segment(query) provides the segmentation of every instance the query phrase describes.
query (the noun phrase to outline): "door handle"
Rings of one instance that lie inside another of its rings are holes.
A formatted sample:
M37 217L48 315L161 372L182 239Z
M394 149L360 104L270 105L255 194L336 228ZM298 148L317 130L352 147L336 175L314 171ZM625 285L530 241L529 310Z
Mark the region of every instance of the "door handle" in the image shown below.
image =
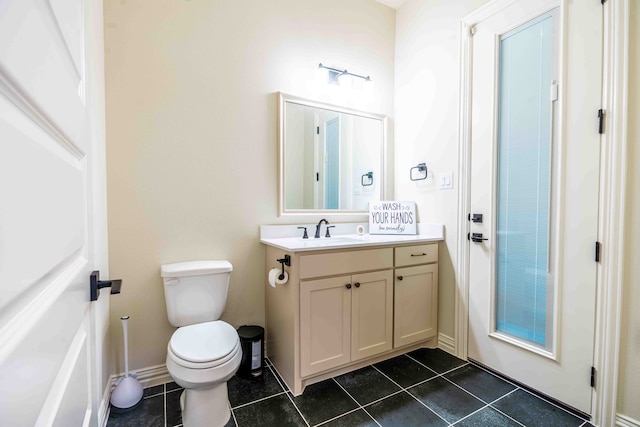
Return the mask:
M397 276L397 278L400 282L401 281L403 280L403 276Z
M468 216L468 220L475 223L482 223L483 221L483 214L469 214Z
M121 279L113 280L107 280L103 281L99 280L99 271L93 271L90 276L90 301L96 301L100 294L100 289L107 287L111 287L111 294L119 294L121 290L122 281Z
M346 284L345 286L347 289L351 289L352 285L349 283L350 284Z
M360 286L360 283L358 282L357 282L353 285L357 288L361 287Z
M489 239L487 238L483 238L483 234L481 233L472 233L470 239L472 242L476 243L480 243L483 241L485 241Z

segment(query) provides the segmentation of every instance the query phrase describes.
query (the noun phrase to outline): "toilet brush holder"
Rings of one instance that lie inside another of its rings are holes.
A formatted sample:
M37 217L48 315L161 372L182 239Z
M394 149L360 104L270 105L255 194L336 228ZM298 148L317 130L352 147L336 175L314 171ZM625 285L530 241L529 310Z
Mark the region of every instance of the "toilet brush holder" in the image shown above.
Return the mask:
M111 395L110 401L113 412L124 412L136 408L142 402L143 392L142 386L134 374L130 375L128 365L128 322L129 316L121 317L124 335L124 349L125 375L116 385Z

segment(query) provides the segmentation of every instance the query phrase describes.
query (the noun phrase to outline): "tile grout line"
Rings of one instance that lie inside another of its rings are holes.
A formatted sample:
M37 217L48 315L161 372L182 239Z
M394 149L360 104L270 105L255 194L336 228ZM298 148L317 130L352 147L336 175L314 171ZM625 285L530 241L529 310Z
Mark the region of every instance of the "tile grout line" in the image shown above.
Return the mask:
M437 416L437 417L441 419L449 426L451 425L451 423L445 419L439 414L430 408L423 402L411 393L405 390L406 393L410 396L416 401L422 405Z
M289 392L289 390L284 387L279 378L279 375L276 375L277 370L272 369L272 365L270 361L269 362L266 366L267 366L285 394L296 410L307 427L311 427L309 423L305 418L299 408L298 408ZM279 395L282 393L278 394Z
M590 421L576 415L559 406L552 402L525 389L507 379L500 377L484 368L481 366L474 364L468 362L468 364L472 365L493 376L515 386L516 387L526 392L532 396L544 401L544 402L548 403L565 412L579 419L585 421L578 427L582 427L585 423L589 423Z
M334 377L330 378L359 406L355 409L362 409L378 426L382 427L380 423L364 408L364 406L359 403ZM377 402L377 401L372 402L368 403L368 405L370 405ZM377 400L381 400L385 398L383 398ZM345 415L346 414L342 414L341 416ZM388 397L392 395L387 396Z
M495 400L489 403L489 407L506 417L511 420L525 427L527 426L514 418L493 405L497 402L514 393L521 388L516 386L516 388L510 392Z
M234 410L231 408L230 407L231 415L231 416L234 422L234 426L237 427L238 427L238 424L237 419L236 419Z
M296 410L299 414L303 421L307 427L309 427L311 426L295 403L293 399L291 394L288 392L286 392L286 394L288 398L293 405Z
M519 387L519 389L534 397L539 399L572 416L575 418L584 422L588 422L589 421L572 413L552 402L546 399L531 392L526 389Z
M405 353L407 354L403 354L411 360L417 363L423 367L429 370L438 376L439 375L443 375L441 374L420 361L409 355L409 353ZM453 368L456 369L458 368Z
M459 369L471 364L469 362L465 362L461 365L455 367L441 373L440 373L432 368L411 356L407 352L406 356L415 362L426 368L430 370L436 374L436 376L442 376Z
M401 392L405 392L407 394L434 414L445 422L448 426L452 424L446 420L432 409L430 408L424 403L418 399L418 398L408 391L408 388L405 388L396 382L375 366L371 365L372 367L385 377L396 385L401 388ZM437 377L435 376L431 378L420 383L421 384L425 383ZM419 384L415 384L410 387L416 387ZM429 369L435 373L432 369L428 368Z
M283 379L281 383L280 377L281 378L274 366L273 368L271 363L270 362L267 366L278 383L283 391L286 392L288 391L288 388L285 388L285 385L283 384L284 380Z
M464 420L481 411L485 409L491 407L487 404L484 405L484 406L480 408L461 418L453 423L449 424L452 426L454 426Z
M164 389L163 396L163 401L164 419L164 423L165 427L169 427L166 425L168 424L167 409L166 389L167 389L166 385L168 383L166 383L164 384L163 385L163 391Z
M465 388L446 377L443 376L442 378L468 394L484 403L484 404L489 405L493 402L499 400L518 389L519 387L514 385L516 388L510 391L495 399L491 402L486 401Z
M334 417L313 425L312 427L318 427L324 425L328 423L336 420L342 417L358 411L364 408L358 407L344 413L338 415Z
M233 410L240 409L255 403L257 403L270 399L274 397L280 396L287 393L287 392L283 391L261 398L233 407L230 408Z
M503 378L488 370L482 366L474 364L475 363L468 362L468 364L479 369L488 374L492 375L492 376L508 383L512 385L517 388L522 388L517 384L516 384L510 380L505 378Z

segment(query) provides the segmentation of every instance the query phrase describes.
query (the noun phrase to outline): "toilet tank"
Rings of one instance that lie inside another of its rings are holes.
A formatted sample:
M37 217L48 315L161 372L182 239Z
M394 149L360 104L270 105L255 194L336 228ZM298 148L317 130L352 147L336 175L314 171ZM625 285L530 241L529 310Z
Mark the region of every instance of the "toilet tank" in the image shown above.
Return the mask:
M230 276L233 268L231 262L224 260L202 260L161 265L161 275L163 279L168 319L173 326L178 327L220 319L225 307Z

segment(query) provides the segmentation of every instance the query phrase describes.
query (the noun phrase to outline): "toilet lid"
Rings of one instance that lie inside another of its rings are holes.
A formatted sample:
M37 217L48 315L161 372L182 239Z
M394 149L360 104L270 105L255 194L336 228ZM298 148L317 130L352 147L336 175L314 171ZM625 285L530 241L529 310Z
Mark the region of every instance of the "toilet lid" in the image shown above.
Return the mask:
M235 329L230 325L223 321L214 321L186 326L177 329L170 341L170 347L173 353L180 358L186 361L200 363L214 361L223 358L233 351L237 344L239 338Z

